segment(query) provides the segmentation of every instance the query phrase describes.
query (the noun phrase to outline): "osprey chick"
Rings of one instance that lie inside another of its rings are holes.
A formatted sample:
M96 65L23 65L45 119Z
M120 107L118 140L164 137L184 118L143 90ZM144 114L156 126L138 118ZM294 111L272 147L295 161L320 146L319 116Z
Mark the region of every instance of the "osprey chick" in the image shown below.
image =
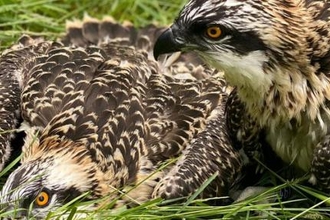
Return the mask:
M330 179L329 175L330 165L330 75L330 42L329 1L323 0L269 0L191 0L182 10L172 26L161 35L155 45L154 54L156 58L161 54L180 50L185 51L195 51L208 63L219 70L223 70L225 78L229 84L236 87L230 99L242 103L241 110L235 109L228 104L228 128L235 128L234 140L242 143L248 140L245 136L261 137L260 132L265 135L265 140L284 161L297 167L305 172L311 172L311 182L327 192L330 192ZM254 124L254 131L245 129L245 124ZM255 153L249 146L246 150L249 156ZM237 120L242 124L240 129L232 122ZM234 116L237 112L242 115Z
M71 46L65 46L61 43L45 41L37 42L28 37L23 37L18 45L4 53L1 58L3 66L13 68L7 74L15 73L21 77L21 113L26 123L32 127L27 132L21 164L9 177L2 190L1 201L4 211L18 210L15 217L25 216L43 218L50 211L87 192L91 193L84 199L96 199L109 195L108 203L115 202L121 195L118 191L127 192L127 197L123 197L124 202L143 202L153 197L172 198L188 196L192 194L209 178L216 174L214 181L206 188L201 197L226 195L241 168L239 153L232 148L227 134L224 117L225 85L224 81L214 76L199 81L192 79L176 79L179 74L194 72L208 75L212 72L200 66L174 64L169 68L160 69L159 63L149 59L148 52L142 48L152 48L145 35L130 26L122 26L109 21L101 22L90 21L74 31L69 28L69 35L64 42ZM94 35L98 36L104 30L116 30L117 37L100 42L89 41ZM163 163L183 155L175 164L163 170L159 170ZM81 47L77 47L74 42L81 42ZM135 42L145 42L139 45Z

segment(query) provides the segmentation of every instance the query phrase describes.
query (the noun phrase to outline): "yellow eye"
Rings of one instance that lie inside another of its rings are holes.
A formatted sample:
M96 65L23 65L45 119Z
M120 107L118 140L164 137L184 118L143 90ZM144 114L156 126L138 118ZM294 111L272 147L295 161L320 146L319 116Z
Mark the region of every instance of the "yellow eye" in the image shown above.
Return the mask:
M40 207L42 207L48 205L48 204L50 197L48 193L44 191L43 191L39 193L35 200L35 204Z
M206 33L207 36L212 39L217 39L222 35L222 31L220 27L218 26L211 26L207 28Z

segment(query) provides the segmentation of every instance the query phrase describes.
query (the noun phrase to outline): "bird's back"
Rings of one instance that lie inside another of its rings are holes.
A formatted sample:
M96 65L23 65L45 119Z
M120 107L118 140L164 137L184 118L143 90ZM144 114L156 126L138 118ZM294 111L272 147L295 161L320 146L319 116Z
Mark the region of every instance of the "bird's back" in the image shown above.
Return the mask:
M200 131L204 128L213 110L226 99L226 85L224 81L210 75L213 70L201 67L199 61L188 65L178 58L175 65L165 67L150 58L148 49L152 43L145 35L136 38L140 42L142 37L148 47L140 47L133 43L128 43L124 38L110 38L98 45L89 44L78 46L70 43L66 46L61 43L34 40L26 36L20 40L21 46L6 55L21 53L25 51L30 51L26 57L22 57L24 64L19 70L22 77L21 109L23 118L31 127L37 127L40 135L40 144L45 139L53 136L62 140L68 140L84 144L88 150L93 161L97 163L102 171L122 177L118 182L123 183L129 181L133 181L141 165L141 157L146 157L155 165L165 160L179 155L196 135ZM24 161L30 161L29 157L39 151L50 151L51 145L34 145L30 150L28 146L32 143L26 142ZM195 80L194 73L202 73L203 80ZM183 79L176 74L188 73L190 77ZM128 175L120 174L129 170ZM149 32L142 28L142 33ZM117 26L123 29L125 26ZM153 26L151 30L157 29Z

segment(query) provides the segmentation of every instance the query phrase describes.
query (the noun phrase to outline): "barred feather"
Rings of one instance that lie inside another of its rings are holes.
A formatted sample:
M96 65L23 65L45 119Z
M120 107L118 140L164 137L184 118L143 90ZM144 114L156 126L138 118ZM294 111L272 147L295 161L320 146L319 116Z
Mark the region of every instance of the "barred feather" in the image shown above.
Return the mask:
M232 96L240 102L240 107L228 107L228 122L234 141L241 145L248 155L260 154L262 142L270 145L276 154L285 162L306 173L312 172L310 181L326 192L330 192L329 164L330 152L329 147L330 119L330 31L330 2L325 0L272 0L268 1L254 0L239 1L227 0L190 0L181 11L171 27L166 30L155 43L155 56L166 53L195 50L207 62L212 66L224 72L224 76L228 83L236 88ZM262 137L260 141L253 146L249 144L254 141ZM243 112L240 116L235 116L235 112Z
M2 190L1 204L17 202L17 206L27 210L32 202L32 214L39 217L45 216L48 212L76 196L88 192L92 193L87 199L94 199L109 195L109 203L119 196L118 190L126 191L128 196L122 199L124 203L142 202L154 197L172 198L191 195L210 177L217 173L215 181L207 188L203 197L225 195L240 171L241 163L238 152L231 146L224 122L224 105L229 89L225 82L216 71L203 67L197 59L187 65L184 60L190 57L174 59L166 67L150 58L150 50L153 44L144 34L153 34L161 29L152 26L136 31L133 27L116 24L109 20L103 21L89 20L73 30L70 25L68 32L62 43L35 40L24 37L20 46L2 55L2 59L8 62L8 57L18 54L23 62L17 60L13 68L21 78L21 113L24 120L31 128L27 130L27 136L23 150L22 165L11 174ZM34 201L40 191L49 192L51 199L49 205L42 207L36 205ZM181 156L179 161L163 170L158 170L164 162ZM168 179L179 178L170 191L165 186ZM147 46L138 46L141 41L140 33ZM26 215L27 211L23 211L17 215ZM191 177L196 181L191 186ZM205 165L201 171L199 164ZM123 44L127 35L129 40ZM109 39L103 41L104 36ZM130 187L138 185L135 189Z

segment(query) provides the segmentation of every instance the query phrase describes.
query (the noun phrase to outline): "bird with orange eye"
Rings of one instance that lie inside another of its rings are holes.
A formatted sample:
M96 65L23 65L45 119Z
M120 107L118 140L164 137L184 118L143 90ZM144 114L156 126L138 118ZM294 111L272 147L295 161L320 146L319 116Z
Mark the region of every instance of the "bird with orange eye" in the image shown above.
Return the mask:
M34 218L40 219L45 217L44 213L45 214L59 207L65 203L70 201L80 195L76 189L72 188L69 189L63 188L59 185L54 185L50 188L46 188L44 187L40 190L36 190L37 186L41 186L45 184L40 178L34 178L30 180L30 183L23 186L19 186L9 195L1 195L4 199L9 196L13 202L12 204L0 205L0 211L5 212L10 210L14 210L13 215L14 219L23 217ZM15 211L14 207L21 207ZM55 193L56 190L60 191Z
M23 194L18 191L20 190L17 190L16 199L14 203L13 204L9 204L7 208L0 207L0 210L2 210L2 212L6 212L6 210L10 210L11 208L15 206L19 203L22 204L19 206L23 209L20 209L14 210L13 216L14 218L29 217L38 218L38 213L42 210L46 208L50 203L52 198L52 194L49 190L45 189L42 189L41 191L36 194L32 194L32 195L26 197L24 193ZM32 208L36 211L29 214L28 210Z

